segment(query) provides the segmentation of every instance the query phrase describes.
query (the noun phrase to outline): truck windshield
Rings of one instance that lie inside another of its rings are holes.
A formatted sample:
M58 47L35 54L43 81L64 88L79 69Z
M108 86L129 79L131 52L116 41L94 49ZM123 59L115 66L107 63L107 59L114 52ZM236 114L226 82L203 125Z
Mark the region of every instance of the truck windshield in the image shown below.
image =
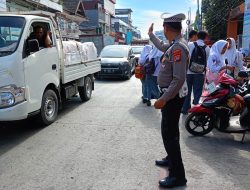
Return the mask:
M17 48L19 43L24 26L25 22L25 19L20 17L6 16L0 16L0 57L3 56L5 56L11 54L16 51Z

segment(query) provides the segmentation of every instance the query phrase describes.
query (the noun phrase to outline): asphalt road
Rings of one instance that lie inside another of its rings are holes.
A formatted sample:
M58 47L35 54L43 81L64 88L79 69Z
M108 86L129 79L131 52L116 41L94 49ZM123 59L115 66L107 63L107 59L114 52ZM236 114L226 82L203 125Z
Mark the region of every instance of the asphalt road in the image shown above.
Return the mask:
M166 176L167 170L154 165L155 159L164 157L165 155L160 134L160 122L161 116L160 111L141 103L141 89L140 82L134 77L127 81L119 80L110 80L96 81L96 87L91 100L85 103L81 103L78 97L64 104L64 108L60 113L57 122L45 128L40 128L30 121L24 121L7 124L1 123L0 132L0 190L109 190L158 190L158 180ZM240 144L241 135L224 134L214 131L205 137L194 137L188 134L184 128L183 123L186 116L182 116L181 127L181 148L188 181L188 186L175 189L216 190L250 190L250 137L247 137L244 144Z

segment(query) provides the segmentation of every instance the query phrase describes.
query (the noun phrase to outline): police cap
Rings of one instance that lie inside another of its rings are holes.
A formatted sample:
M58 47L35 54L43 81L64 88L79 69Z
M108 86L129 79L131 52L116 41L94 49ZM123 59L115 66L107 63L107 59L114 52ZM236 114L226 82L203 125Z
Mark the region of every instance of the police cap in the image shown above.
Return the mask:
M181 13L173 15L172 15L168 13L163 13L161 16L161 17L164 21L162 22L167 23L180 22L180 24L183 20L187 19L186 18L185 14Z

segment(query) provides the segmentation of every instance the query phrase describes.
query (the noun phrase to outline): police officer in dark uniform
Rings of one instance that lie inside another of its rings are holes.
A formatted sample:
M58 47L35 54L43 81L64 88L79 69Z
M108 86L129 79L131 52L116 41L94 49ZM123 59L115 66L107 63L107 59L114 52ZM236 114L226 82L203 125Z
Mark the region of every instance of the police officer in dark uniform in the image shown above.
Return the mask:
M165 17L163 22L164 34L170 43L164 43L157 38L153 33L153 23L150 27L148 32L150 39L157 48L164 52L162 59L162 63L158 77L158 83L161 93L161 97L155 102L154 107L157 109L161 109L162 113L161 132L164 146L167 153L167 157L160 160L156 160L156 165L161 166L168 166L169 170L169 176L159 181L159 185L163 187L169 188L177 186L185 186L187 181L185 176L185 172L182 160L179 140L180 136L179 131L179 120L182 106L184 102L184 98L187 93L186 91L185 82L189 58L189 52L187 44L181 34L182 26L181 22L185 19L184 13L171 16Z

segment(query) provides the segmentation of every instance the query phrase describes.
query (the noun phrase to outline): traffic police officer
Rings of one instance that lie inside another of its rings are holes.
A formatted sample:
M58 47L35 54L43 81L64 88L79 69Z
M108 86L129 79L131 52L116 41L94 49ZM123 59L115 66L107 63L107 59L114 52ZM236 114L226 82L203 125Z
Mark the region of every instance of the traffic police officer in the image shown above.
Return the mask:
M169 170L169 176L159 181L160 186L169 188L172 187L185 185L187 181L185 176L185 172L182 160L179 141L180 134L179 133L179 120L182 106L184 102L184 97L183 92L189 58L189 52L187 44L181 34L182 26L181 22L185 19L184 13L166 17L162 14L163 20L164 34L170 43L164 43L153 34L153 23L150 27L148 33L151 41L158 49L164 52L162 59L162 63L158 77L158 83L161 93L161 97L155 102L154 107L157 109L161 109L162 113L161 132L164 146L168 156L160 160L156 160L156 165L161 166L168 166Z

